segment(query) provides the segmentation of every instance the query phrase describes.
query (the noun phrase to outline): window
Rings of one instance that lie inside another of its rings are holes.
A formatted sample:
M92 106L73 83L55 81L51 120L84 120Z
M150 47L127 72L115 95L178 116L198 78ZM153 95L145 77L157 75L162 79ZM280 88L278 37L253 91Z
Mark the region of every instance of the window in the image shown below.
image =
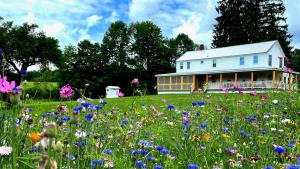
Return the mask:
M258 56L253 56L253 64L258 64Z
M187 62L187 69L190 69L190 62Z
M216 59L213 59L213 67L216 67Z
M240 65L244 65L244 57L240 57Z
M283 66L283 58L281 56L279 59L279 67L282 68Z
M180 69L183 69L183 62L180 62Z
M269 55L268 60L268 65L271 66L272 66L272 55Z

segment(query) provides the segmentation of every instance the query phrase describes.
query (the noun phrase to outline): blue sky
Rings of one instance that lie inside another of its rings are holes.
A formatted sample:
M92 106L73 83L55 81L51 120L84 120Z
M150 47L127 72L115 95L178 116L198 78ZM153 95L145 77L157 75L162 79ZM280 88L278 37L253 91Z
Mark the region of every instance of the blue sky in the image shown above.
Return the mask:
M0 9L0 15L7 20L12 20L15 24L20 24L24 22L35 23L39 25L41 30L45 32L47 36L52 36L58 39L62 48L66 45L71 44L75 45L81 40L88 39L94 42L101 42L104 34L112 22L119 20L129 23L137 21L151 20L161 28L164 36L169 37L174 37L179 33L187 33L195 42L205 44L207 47L211 45L213 25L217 14L215 10L216 0L1 0ZM298 20L300 13L300 0L284 0L286 7L286 15L290 33L294 35L292 44L300 49L300 23Z

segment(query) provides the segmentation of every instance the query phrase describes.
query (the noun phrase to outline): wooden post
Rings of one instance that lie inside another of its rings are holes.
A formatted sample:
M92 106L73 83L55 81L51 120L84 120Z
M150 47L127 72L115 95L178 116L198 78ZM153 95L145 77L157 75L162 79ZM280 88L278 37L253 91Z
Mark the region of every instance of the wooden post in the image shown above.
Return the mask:
M193 75L193 86L192 84L193 88L192 90L194 91L196 87L196 77L197 76Z
M276 72L274 70L273 72L272 85L273 88L275 88L275 84Z
M183 90L183 76L181 76L181 85L180 83L181 87L180 89Z
M251 84L251 89L253 89L254 85L253 78L254 80L254 74L255 73L251 72L251 79L250 86Z
M237 73L235 73L235 83L237 83L237 77L238 79L237 74Z
M293 81L292 77L292 73L290 73L289 76L289 90L291 90L292 85Z
M220 86L222 83L223 77L221 73L220 76Z
M208 89L208 75L206 75L206 86Z
M169 90L172 90L172 76L170 76L169 79L170 81L169 86Z
M159 77L157 77L157 91L161 90L159 88L160 85L159 84Z

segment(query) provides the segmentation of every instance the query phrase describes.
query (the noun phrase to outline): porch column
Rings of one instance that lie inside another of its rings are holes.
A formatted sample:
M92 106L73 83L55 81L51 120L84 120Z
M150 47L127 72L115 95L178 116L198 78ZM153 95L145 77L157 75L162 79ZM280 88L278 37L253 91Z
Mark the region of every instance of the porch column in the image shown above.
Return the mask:
M237 77L238 79L237 75L239 74L235 73L235 83L237 83Z
M292 77L292 73L290 73L289 76L289 90L291 90L293 80Z
M254 85L253 81L254 77L254 73L252 71L251 74L251 80L250 85L251 83L251 89L253 89Z
M180 83L181 87L180 89L183 90L183 76L181 76L181 85Z
M193 75L193 90L195 90L196 86L196 75Z
M169 79L170 81L169 86L169 90L172 90L172 77L170 75Z
M273 72L272 84L272 88L275 88L275 84L276 76L276 72L274 70Z
M221 73L220 76L220 86L222 83L223 78L221 77L223 77Z
M206 75L206 83L208 89L208 75Z
M158 92L159 90L159 77L157 75L156 79L157 77L157 83L156 88Z

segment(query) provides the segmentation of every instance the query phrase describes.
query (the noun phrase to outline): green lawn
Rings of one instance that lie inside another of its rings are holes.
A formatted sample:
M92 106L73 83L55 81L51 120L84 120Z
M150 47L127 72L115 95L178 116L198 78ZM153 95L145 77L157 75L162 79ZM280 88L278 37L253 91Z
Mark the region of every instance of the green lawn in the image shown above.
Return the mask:
M115 98L117 99L102 99L108 103L100 110L82 110L76 115L72 114L75 106L81 106L75 101L58 101L52 102L40 100L29 100L24 103L24 107L29 107L34 110L27 114L32 117L33 123L29 125L24 117L26 113L16 109L2 110L0 116L4 117L0 122L0 139L13 149L13 153L0 159L0 163L7 168L13 167L18 168L37 168L42 154L47 155L47 160L56 161L58 168L102 168L112 164L117 168L141 168L146 165L149 169L159 165L167 169L177 169L188 168L188 164L196 164L202 168L211 168L215 167L226 168L263 168L270 165L276 168L285 167L289 164L297 164L297 159L300 155L300 116L296 113L300 111L299 93L269 93L269 99L262 100L259 94L254 96L234 94L221 94L159 95ZM43 133L41 137L50 139L54 147L49 144L46 149L40 147L31 141L27 134L36 132ZM69 110L68 114L61 112L56 115L58 104L65 104ZM90 136L78 138L74 134L81 129ZM276 146L282 146L286 152L281 154L275 150ZM56 127L46 127L41 125L46 123L55 122ZM142 141L153 144L153 148L138 144ZM101 105L99 100L92 100L93 105ZM16 128L14 117L18 117L20 121ZM35 147L39 147L37 153L30 150ZM203 101L205 106L199 106L198 101ZM155 150L159 146L163 146L163 150ZM62 147L54 146L66 142ZM70 117L70 120L64 121L64 117ZM99 165L101 161L94 160L104 160L104 164ZM197 106L191 106L193 101ZM174 109L168 109L172 104ZM278 100L277 105L272 102ZM229 152L228 148L234 148ZM54 134L50 137L49 132Z

